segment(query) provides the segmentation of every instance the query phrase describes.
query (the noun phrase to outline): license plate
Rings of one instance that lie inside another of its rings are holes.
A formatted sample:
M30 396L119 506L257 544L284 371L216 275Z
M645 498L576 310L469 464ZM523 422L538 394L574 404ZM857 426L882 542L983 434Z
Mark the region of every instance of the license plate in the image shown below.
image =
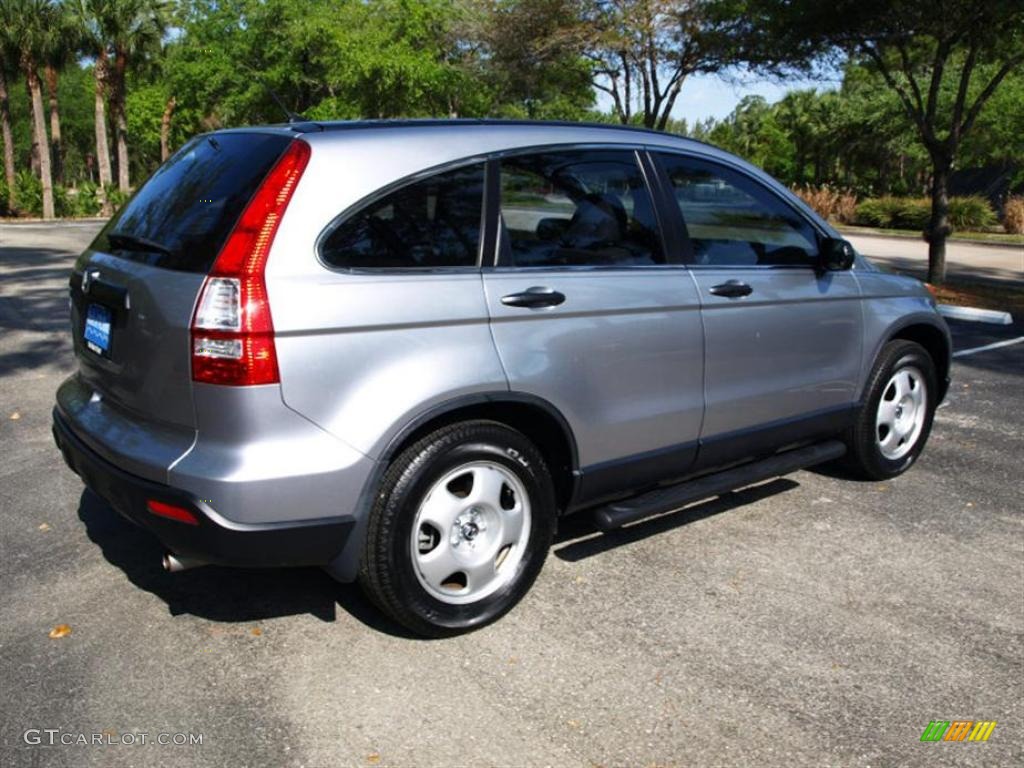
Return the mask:
M106 307L95 304L90 304L87 311L84 333L84 340L87 347L95 353L104 356L109 354L112 312Z

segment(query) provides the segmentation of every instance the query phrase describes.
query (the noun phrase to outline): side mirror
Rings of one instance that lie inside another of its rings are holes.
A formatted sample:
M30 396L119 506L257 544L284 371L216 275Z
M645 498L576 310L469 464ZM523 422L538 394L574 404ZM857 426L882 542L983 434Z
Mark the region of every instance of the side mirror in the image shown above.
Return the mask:
M854 264L856 252L851 244L843 238L824 238L822 242L819 257L819 270L824 271L840 271L849 270Z

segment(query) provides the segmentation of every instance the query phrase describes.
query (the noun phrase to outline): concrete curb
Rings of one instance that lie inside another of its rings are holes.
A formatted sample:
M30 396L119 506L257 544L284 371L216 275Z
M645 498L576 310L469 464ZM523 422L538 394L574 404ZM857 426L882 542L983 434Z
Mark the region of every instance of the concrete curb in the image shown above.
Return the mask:
M927 242L922 235L915 235L900 231L887 231L883 230L867 231L855 229L848 229L842 226L832 225L845 236L891 239L898 239L921 242ZM948 244L956 244L975 245L999 248L1024 248L1024 243L1004 242L963 237L951 237L946 239Z
M4 218L0 217L0 225L5 225L17 226L66 224L85 223L102 223L107 221L109 217L56 218L52 219L32 218Z
M938 309L943 316L953 319L1002 325L1010 325L1014 322L1011 314L1007 312L988 310L978 308L939 304Z

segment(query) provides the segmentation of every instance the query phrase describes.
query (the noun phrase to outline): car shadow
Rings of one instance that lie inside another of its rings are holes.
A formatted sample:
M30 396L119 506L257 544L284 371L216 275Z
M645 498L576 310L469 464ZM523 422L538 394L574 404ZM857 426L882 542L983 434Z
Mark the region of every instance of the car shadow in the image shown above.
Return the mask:
M799 487L799 483L787 478L778 478L768 482L724 494L715 498L689 506L675 512L659 516L613 531L602 533L595 526L590 515L583 513L568 517L561 521L554 547L555 557L568 562L576 562L692 523Z
M161 560L166 550L152 534L122 517L97 495L87 489L81 494L78 512L89 539L99 546L106 560L124 572L132 584L156 596L165 602L172 616L188 614L214 622L245 623L293 615L309 614L324 622L336 621L338 607L365 625L379 632L407 639L420 639L386 617L367 600L357 585L338 583L319 568L231 568L211 565L177 573L163 571Z
M123 518L91 490L85 489L80 498L78 513L89 539L99 546L105 559L123 572L131 583L163 600L172 616L187 614L215 622L247 623L281 617L308 614L324 622L335 622L339 607L364 625L378 632L405 639L423 640L392 621L370 603L356 584L339 584L319 568L231 568L211 565L176 573L167 573L160 563L166 550L151 533ZM554 555L567 562L576 562L799 487L798 483L785 477L730 493L608 533L599 532L586 512L562 519L553 549Z

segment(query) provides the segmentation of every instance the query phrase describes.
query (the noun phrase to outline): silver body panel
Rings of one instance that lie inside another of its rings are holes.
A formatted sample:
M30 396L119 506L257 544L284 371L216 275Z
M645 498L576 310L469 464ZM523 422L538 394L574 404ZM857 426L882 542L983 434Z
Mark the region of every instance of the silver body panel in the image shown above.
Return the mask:
M696 268L691 271L702 300L706 344L705 413L703 436L711 437L817 411L853 404L862 366L862 324L859 286L853 272L816 274L812 269L753 268ZM710 287L731 279L739 279L753 287L752 295L738 299L711 295Z
M121 342L136 349L118 366L97 360L80 346L81 316L72 315L80 371L58 391L58 410L96 453L135 475L179 488L205 500L229 522L264 523L345 515L356 517L359 537L385 458L408 426L467 395L530 395L562 415L578 448L578 471L691 444L830 409L856 406L879 347L898 329L916 322L949 334L920 283L880 272L860 256L852 271L819 275L812 269L647 267L520 270L490 267L442 271L349 271L326 268L317 257L318 240L331 224L385 188L430 169L526 148L588 146L672 149L739 167L791 203L823 234L838 235L786 189L756 168L712 147L665 134L590 127L483 124L410 126L355 128L299 134L313 152L273 243L265 273L273 319L281 385L237 388L192 384L189 367L189 325L203 276L160 270L88 251L81 262L125 283L131 297L134 328ZM504 306L500 297L538 285L567 295L559 307L537 309ZM712 296L708 288L732 277L749 282L755 292L739 300ZM350 575L359 542L346 546L344 573Z
M685 268L507 271L490 271L483 274L494 339L512 390L537 396L552 404L565 416L576 438L581 466L593 465L693 441L699 438L703 411L703 338L697 294ZM566 302L558 307L531 309L503 306L500 297L542 285L566 294Z

